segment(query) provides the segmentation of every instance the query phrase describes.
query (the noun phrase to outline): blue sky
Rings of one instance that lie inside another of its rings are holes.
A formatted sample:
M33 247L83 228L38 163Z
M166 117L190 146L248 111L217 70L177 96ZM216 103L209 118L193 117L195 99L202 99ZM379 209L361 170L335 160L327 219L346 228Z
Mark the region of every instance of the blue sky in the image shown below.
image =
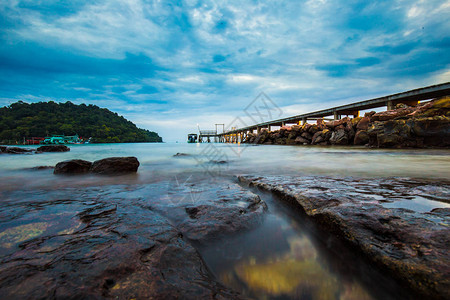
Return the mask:
M215 123L230 123L236 116L245 119L243 110L261 92L267 94L281 109L285 117L359 100L450 81L450 1L436 0L346 1L311 0L307 1L207 1L74 0L70 1L9 0L0 2L0 106L20 100L32 102L53 100L59 102L87 103L105 107L124 116L143 128L158 131L166 141L184 141L188 132L195 132L197 123L204 129L212 129Z

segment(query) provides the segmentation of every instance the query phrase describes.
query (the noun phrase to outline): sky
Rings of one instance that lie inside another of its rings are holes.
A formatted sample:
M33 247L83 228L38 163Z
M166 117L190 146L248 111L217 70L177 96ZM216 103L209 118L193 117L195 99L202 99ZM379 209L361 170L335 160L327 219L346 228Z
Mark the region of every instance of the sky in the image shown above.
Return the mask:
M209 1L73 0L69 1L39 0L5 0L0 2L0 107L21 100L27 102L49 101L94 104L118 113L143 128L158 132L165 141L185 141L187 133L197 131L197 124L203 129L214 129L214 123L224 123L227 128L238 121L248 126L256 121L246 115L246 108L263 96L276 108L276 114L265 117L285 117L450 81L450 1L438 0L336 1L331 0L287 1Z

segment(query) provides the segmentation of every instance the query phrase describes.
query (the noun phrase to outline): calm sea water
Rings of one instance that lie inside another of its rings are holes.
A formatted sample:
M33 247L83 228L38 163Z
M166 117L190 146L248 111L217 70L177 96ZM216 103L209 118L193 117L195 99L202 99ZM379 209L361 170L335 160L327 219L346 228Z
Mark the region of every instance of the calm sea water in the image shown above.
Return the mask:
M70 152L62 153L45 153L37 155L0 155L0 189L53 186L55 179L51 171L37 173L28 169L39 166L53 166L58 162L69 159L83 159L91 161L114 156L136 156L141 164L138 175L130 178L130 182L144 182L148 180L154 180L157 176L169 176L180 172L201 171L233 175L248 173L274 175L323 175L377 177L390 177L395 176L439 180L450 180L450 150L386 150L359 148L333 147L316 147L261 145L209 144L181 144L176 143L150 144L106 144L72 145ZM229 163L213 167L204 165L211 160L220 161L224 160ZM109 183L113 182L114 178L109 181L100 177L100 181L93 179L93 184ZM186 153L192 157L172 157L177 153ZM67 184L78 184L77 179L71 178ZM65 180L58 178L59 184Z
M46 153L30 155L0 155L0 196L10 191L21 190L27 191L32 203L34 193L50 190L73 191L72 187L101 186L105 189L119 184L135 185L158 182L170 182L175 178L185 178L194 173L221 180L235 180L235 175L246 174L269 175L319 175L368 178L403 177L435 182L448 183L450 179L450 150L385 150L347 147L305 147L264 145L194 144L166 144L107 144L73 145L68 153ZM327 245L329 237L315 231L314 226L293 208L270 195L255 191L267 202L269 209L264 220L257 228L212 244L198 248L209 268L220 281L250 297L264 299L383 299L396 297L382 276L354 258L350 252L333 250ZM65 177L52 175L52 169L34 170L39 166L53 166L58 162L69 159L82 159L91 161L114 156L136 156L141 164L137 174L116 177L88 176ZM395 204L386 203L392 207L404 207L423 212L438 207L450 207L445 203L419 197ZM188 154L174 157L178 153Z

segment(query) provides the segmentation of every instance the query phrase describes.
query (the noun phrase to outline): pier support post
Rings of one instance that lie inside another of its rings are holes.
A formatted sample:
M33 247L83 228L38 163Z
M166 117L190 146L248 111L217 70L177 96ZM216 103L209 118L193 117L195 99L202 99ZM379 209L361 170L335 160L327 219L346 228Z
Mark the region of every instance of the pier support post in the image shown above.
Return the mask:
M334 111L334 120L339 120L339 116L337 111Z
M387 110L393 110L395 108L393 103L392 100L388 100L390 101L387 101Z
M305 125L307 122L307 118L305 117L306 118L302 118L302 125Z

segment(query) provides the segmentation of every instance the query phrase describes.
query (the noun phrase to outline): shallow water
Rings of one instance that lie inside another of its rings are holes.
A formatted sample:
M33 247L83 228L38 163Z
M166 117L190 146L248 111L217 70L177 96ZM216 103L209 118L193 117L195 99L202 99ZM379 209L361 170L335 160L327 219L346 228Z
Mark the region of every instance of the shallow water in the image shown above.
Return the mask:
M77 211L77 205L83 206L90 205L91 199L83 199L84 189L92 187L104 193L122 193L120 197L139 186L160 182L163 187L156 192L161 198L168 197L182 184L193 184L187 199L196 202L195 180L192 174L209 178L212 186L217 181L235 181L236 174L328 176L351 178L383 178L398 177L399 186L414 189L418 196L412 197L402 197L401 190L393 193L394 187L386 186L383 193L370 193L374 188L368 184L356 192L355 196L362 195L380 202L387 207L400 207L422 212L430 211L434 208L450 206L445 200L449 198L450 164L450 150L389 150L337 147L306 147L261 145L191 144L93 144L71 146L71 151L64 153L46 153L30 155L0 155L0 216L16 216L12 218L0 218L1 255L11 254L22 243L40 236L74 231L83 226L75 217L76 211L68 212L64 201L70 202L71 208ZM237 235L228 237L208 245L198 245L198 249L212 272L223 283L250 297L264 299L385 299L399 296L387 280L362 262L354 263L351 252L340 253L331 247L329 237L319 232L296 210L270 195L255 191L265 200L269 208L260 225L255 228ZM39 170L30 169L39 166L54 166L57 162L69 159L83 159L92 161L111 156L136 156L141 164L138 174L108 177L88 175L84 176L54 176L51 169ZM418 186L407 184L416 180L421 183L438 183L432 196ZM48 191L53 193L53 202L39 206L46 199ZM22 206L7 204L12 199L16 202L23 202ZM137 193L136 199L146 198L145 194ZM18 191L24 192L19 196L10 196ZM189 155L173 157L177 153L185 153ZM75 203L71 202L74 198L82 200Z

